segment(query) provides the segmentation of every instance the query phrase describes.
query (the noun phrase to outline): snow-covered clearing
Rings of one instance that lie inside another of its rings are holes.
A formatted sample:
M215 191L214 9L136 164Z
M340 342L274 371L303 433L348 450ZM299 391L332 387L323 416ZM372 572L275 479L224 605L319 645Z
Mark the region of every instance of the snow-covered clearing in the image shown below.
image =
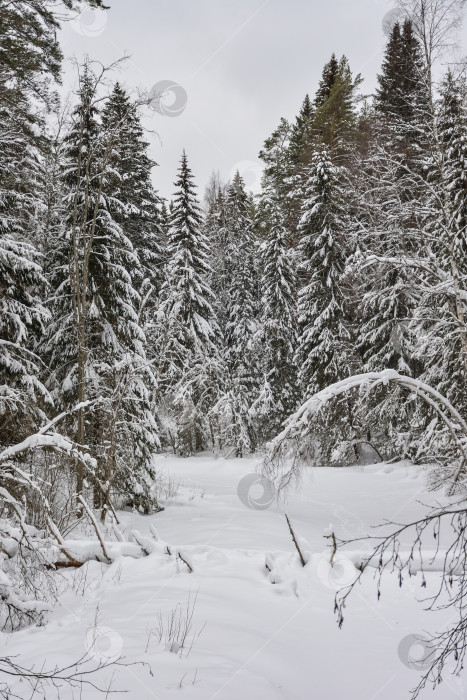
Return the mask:
M403 663L398 645L407 637L441 630L449 620L447 613L427 613L415 599L428 595L420 586L420 574L399 588L396 575L385 575L382 599L377 601L375 581L369 571L351 599L342 631L338 629L333 611L333 576L353 576L346 563L330 572L328 541L322 537L331 522L339 537L358 537L386 518L400 522L411 521L426 510L419 502L432 503L441 495L426 492L424 468L404 464L358 468L308 470L300 493L291 494L287 502L260 511L246 507L236 494L240 478L255 471L256 461L216 459L206 453L190 459L158 457L158 466L183 484L176 495L157 516L122 513L124 526L149 536L151 524L173 551L170 557L161 547L142 559L121 558L108 567L95 562L60 575L75 585L66 589L46 625L2 636L2 655L19 655L20 664L39 668L75 662L88 650L95 660L123 657L125 663L145 661L148 665L103 668L94 679L101 687L129 691L124 697L142 700L182 697L191 700L398 700L409 697L409 690L416 686L421 672ZM156 632L162 621L164 638L170 613L178 604L183 618L188 600L193 613L189 645L177 653ZM420 696L443 700L467 697L467 676L453 678L449 675L434 695L430 688ZM303 570L282 513L288 514L309 561ZM82 690L60 689L61 699L105 697L89 687ZM19 697L31 697L31 692L19 681L12 687ZM437 584L439 573L428 573L428 591ZM193 573L174 554L177 550L193 568ZM46 699L58 697L52 687Z

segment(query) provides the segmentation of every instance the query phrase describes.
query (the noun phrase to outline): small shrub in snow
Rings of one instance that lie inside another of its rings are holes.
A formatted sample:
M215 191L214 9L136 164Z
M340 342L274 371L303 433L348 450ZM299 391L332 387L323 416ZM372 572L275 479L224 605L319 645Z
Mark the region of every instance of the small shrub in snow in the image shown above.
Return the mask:
M190 592L186 604L177 603L177 605L165 614L160 611L158 612L155 626L149 630L146 647L146 651L148 651L151 641L155 639L158 644L163 644L166 650L178 655L187 657L204 629L206 622L202 627L193 632L193 620L197 599L198 591L193 598Z

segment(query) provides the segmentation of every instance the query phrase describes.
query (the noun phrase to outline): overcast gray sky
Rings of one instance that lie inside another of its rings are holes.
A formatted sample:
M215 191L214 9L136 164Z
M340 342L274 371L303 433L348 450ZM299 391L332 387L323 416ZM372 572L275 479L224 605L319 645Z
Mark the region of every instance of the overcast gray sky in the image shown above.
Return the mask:
M292 119L297 112L306 93L314 94L324 64L333 52L347 55L354 73L360 72L365 79L361 91L369 95L374 89L386 41L382 26L384 18L394 5L390 0L188 0L108 0L111 9L106 13L87 10L76 20L63 26L61 42L66 57L88 55L107 64L127 53L131 57L117 78L127 86L149 89L165 80L182 86L176 99L170 91L163 100L160 111L181 106L179 116L167 116L156 111L149 113L144 125L159 135L150 135L151 154L160 166L155 169L154 182L163 196L170 197L182 149L186 149L201 195L212 171L218 169L225 180L238 168L252 190L258 187L260 175L259 149L283 116ZM466 46L465 24L461 34L461 45Z

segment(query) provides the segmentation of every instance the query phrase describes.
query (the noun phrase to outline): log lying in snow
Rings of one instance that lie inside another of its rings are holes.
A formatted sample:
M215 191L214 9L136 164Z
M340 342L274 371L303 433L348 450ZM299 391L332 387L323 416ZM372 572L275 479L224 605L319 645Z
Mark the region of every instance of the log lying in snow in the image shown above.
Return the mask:
M138 559L156 553L165 554L171 556L175 555L187 568L189 572L193 573L193 567L188 558L177 549L159 539L143 536L138 530L131 530L128 536L128 541L124 540L122 533L118 531L119 541L114 542L104 541L102 537L98 541L78 540L64 540L60 538L57 545L53 545L56 549L56 554L50 568L77 568L89 561L96 561L109 564L121 557L127 557Z

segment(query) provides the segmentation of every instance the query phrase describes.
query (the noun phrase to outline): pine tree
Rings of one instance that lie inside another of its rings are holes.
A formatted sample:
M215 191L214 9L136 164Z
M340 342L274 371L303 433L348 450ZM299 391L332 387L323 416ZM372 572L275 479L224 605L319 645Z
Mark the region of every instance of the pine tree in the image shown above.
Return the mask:
M330 62L323 68L323 75L315 99L315 113L313 121L313 131L318 142L324 145L334 154L334 158L346 156L354 143L358 121L356 109L357 92L362 80L359 74L354 78L351 72L347 58L343 56L338 63L333 55Z
M207 240L202 230L202 216L192 175L185 152L183 152L170 219L170 227L168 236L166 280L161 291L162 302L159 311L162 339L161 363L159 368L160 390L166 397L167 410L175 415L177 434L173 441L177 453L185 455L193 453L205 444L205 418L217 381L217 340L218 330L212 306L213 294L208 284L210 269L208 262L209 252Z

